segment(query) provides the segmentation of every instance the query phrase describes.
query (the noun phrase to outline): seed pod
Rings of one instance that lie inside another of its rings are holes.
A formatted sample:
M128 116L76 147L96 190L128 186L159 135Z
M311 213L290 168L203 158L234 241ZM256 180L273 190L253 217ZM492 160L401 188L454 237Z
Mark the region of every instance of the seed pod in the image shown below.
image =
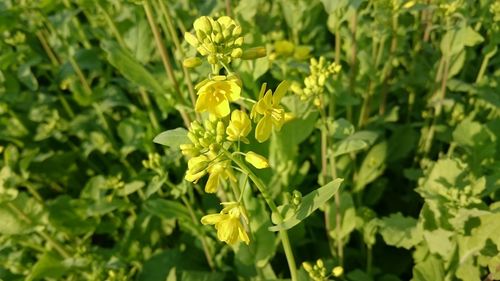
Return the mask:
M244 51L241 57L241 59L246 59L244 60L253 59L261 58L266 56L267 52L265 47L254 47L256 48L251 48Z

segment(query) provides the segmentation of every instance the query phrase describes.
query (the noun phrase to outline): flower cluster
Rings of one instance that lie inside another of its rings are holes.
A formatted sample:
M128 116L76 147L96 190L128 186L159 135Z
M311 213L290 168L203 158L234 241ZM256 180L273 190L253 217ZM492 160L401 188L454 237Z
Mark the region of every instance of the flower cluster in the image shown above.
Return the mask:
M334 267L329 275L327 275L327 270L324 265L323 261L319 258L314 265L308 262L304 262L302 265L305 270L309 275L310 278L315 281L324 281L329 280L329 276L340 277L343 273L343 267L339 266Z
M235 58L240 58L244 52L241 47L243 43L243 38L241 35L242 30L240 25L236 24L234 20L226 16L221 17L216 20L207 16L203 16L194 21L194 25L195 35L189 33L185 33L185 40L197 50L202 56L206 56L209 63L214 65L219 63L228 64Z
M231 103L239 100L242 95L242 83L238 76L228 68L231 61L237 58L248 59L262 57L266 53L264 48L260 47L250 48L244 52L242 46L241 27L228 17L222 17L215 20L209 17L201 17L194 22L194 28L196 36L190 33L185 34L186 41L197 49L200 54L207 57L208 61L212 66L212 72L208 78L199 83L195 87L198 96L194 106L195 111L208 114L200 116L206 118L204 122L195 121L191 123L188 134L190 142L180 146L183 155L189 158L185 179L195 184L208 174L204 190L208 193L217 193L220 187L225 187L228 180L233 182L237 181L231 162L242 154L245 161L258 169L263 169L269 167L269 163L266 158L252 151L240 152L240 143L251 143L248 137L252 130L252 120L256 123L255 138L260 142L266 141L273 131L279 131L289 117L280 103L289 86L288 82L284 81L277 88L274 94L263 85L260 93L259 100L254 102L250 118L244 110L245 106L242 102L242 110L231 110ZM248 223L243 206L238 202L223 203L224 207L220 213L208 215L202 218L202 223L215 225L218 239L232 245L240 240L248 244L249 238L241 222ZM188 67L199 65L202 61L197 58L189 58L184 61L184 65ZM225 69L226 75L220 75L221 69Z
M244 210L239 203L235 202L226 202L220 204L226 207L224 207L219 214L212 214L204 216L201 220L202 224L207 225L207 224L214 225L217 231L217 236L219 240L225 242L229 244L234 244L240 240L244 242L248 245L250 240L241 222L241 217L248 224L248 219L245 214Z
M339 73L341 69L341 66L335 62L331 63L327 63L324 57L320 57L318 61L313 57L310 62L310 75L305 78L304 81L305 88L301 89L300 87L295 86L291 89L303 100L307 100L313 97L315 105L320 105L320 96L324 94L325 85L328 79L334 75Z

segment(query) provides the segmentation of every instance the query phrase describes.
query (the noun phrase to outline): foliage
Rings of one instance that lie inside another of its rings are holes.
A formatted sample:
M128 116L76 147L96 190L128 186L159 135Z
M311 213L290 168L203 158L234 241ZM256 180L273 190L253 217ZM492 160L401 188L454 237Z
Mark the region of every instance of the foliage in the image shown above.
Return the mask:
M0 280L272 280L440 280L500 280L500 108L500 80L498 48L500 41L500 4L494 0L469 1L457 0L408 1L396 0L190 1L140 0L118 1L26 1L0 1ZM227 91L222 100L208 100L213 87ZM237 241L231 230L247 232L248 244ZM202 156L222 162L210 168ZM222 156L210 155L204 149L220 152ZM218 202L238 202L221 208ZM201 15L210 16L209 22L199 20Z

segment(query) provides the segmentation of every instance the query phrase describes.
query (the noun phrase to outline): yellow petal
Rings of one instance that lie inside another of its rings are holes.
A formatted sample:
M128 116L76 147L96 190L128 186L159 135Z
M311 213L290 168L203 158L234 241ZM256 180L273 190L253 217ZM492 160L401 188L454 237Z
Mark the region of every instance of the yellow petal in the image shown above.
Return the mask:
M242 228L238 228L239 234L239 236L240 240L244 242L248 245L250 241L249 237L245 230L241 227Z
M211 173L207 181L205 188L205 192L210 193L214 193L216 192L218 188L219 182L220 173Z
M255 138L261 143L265 141L270 137L272 130L272 121L271 117L266 115L261 119L257 125L255 132Z
M223 100L221 101L213 107L209 107L209 112L220 118L227 116L230 112L229 102L227 100Z
M201 218L201 222L203 225L214 224L215 224L219 222L227 216L228 215L214 214L208 214L210 215L206 215Z
M188 32L187 31L184 35L184 39L185 39L187 43L196 48L197 46L198 48L199 43L198 39L192 34Z
M273 97L273 105L278 105L283 97L286 93L290 85L291 84L287 81L285 80L281 82L276 89L274 94Z
M196 111L201 112L202 112L208 109L210 100L209 99L209 93L203 92L201 92L196 102L195 109Z

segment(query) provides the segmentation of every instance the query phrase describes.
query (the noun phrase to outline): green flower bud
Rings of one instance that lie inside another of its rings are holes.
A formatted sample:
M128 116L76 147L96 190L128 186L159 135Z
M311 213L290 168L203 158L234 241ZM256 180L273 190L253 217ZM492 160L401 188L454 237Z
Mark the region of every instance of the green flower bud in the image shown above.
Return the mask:
M237 25L232 31L232 35L233 37L237 37L240 36L242 31L241 26Z
M193 24L195 30L199 30L205 32L206 34L210 34L212 31L212 26L211 22L209 18L205 16L201 16L203 17L198 18Z
M231 57L236 58L240 58L242 56L243 52L241 48L235 48L237 49L233 49L231 53Z
M255 59L265 57L267 53L265 47L254 47L256 48L251 48L244 51L241 57L241 59L247 59L245 60L251 59Z
M186 68L194 68L202 64L202 60L197 57L190 57L192 58L188 58L184 59L183 64Z
M243 37L239 37L234 41L234 45L239 46L241 46L243 43L243 39L244 41Z

